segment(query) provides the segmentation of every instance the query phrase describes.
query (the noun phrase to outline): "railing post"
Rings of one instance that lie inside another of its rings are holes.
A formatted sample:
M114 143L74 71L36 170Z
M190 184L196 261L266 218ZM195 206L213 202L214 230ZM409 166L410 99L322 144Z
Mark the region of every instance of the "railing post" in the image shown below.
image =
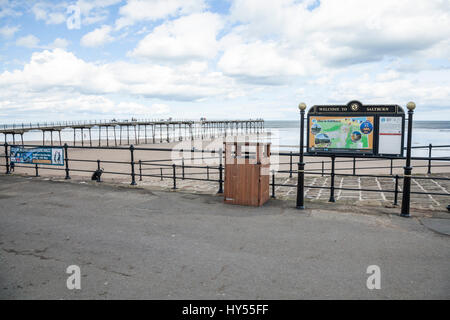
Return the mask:
M174 164L172 165L173 169L173 188L171 189L177 189L176 184L176 165Z
M428 158L429 156L428 165L428 169L427 174L431 174L431 158L432 148L432 144L430 143L428 147L429 151Z
M395 177L395 188L394 199L394 203L392 204L397 205L398 203L398 189L399 177L397 174Z
M163 181L163 170L161 166L160 171L160 175L161 179L160 177L161 181Z
M134 156L134 146L132 145L130 145L129 150L130 148L131 164L131 176L132 180L131 185L136 185L135 177Z
M324 174L324 161L322 160L321 177L322 176L323 178Z
M289 178L292 178L292 150L290 153L290 168L289 172L290 170L289 174Z
M209 166L208 165L206 166L207 172L207 180L209 180Z
M38 166L38 164L35 164L35 177L39 177Z
M97 160L97 171L100 172L101 168L100 164L100 160ZM100 174L97 174L97 178L96 182L101 182L101 178Z
M6 174L10 174L9 158L8 153L8 144L6 141L4 145L5 147L5 153L6 169Z
M330 158L332 159L331 172L331 178L330 193L330 197L329 202L335 202L334 193L335 189L334 185L335 175L335 157L334 155Z
M390 175L394 174L393 173L393 160L391 157L390 164Z
M275 174L273 169L272 171L272 181L271 185L272 189L272 193L271 198L276 198L275 195Z
M353 176L357 175L356 174L356 159L357 158L353 157Z
M69 167L68 150L68 146L66 142L64 145L65 162L65 172L66 174L65 179L71 179L70 175L69 174Z
M139 181L142 181L142 162L143 161L139 160L139 174L140 178L139 176Z
M185 178L185 169L184 156L182 159L182 180L186 179Z
M223 153L222 149L219 149L219 183L219 188L218 193L221 194L223 193L223 170L222 157Z

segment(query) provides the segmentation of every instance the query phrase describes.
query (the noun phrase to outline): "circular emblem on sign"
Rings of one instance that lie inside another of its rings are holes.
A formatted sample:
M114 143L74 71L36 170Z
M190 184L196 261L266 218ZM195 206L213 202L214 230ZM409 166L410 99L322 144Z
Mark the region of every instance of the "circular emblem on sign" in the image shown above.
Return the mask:
M361 132L357 131L353 131L351 135L351 138L352 142L356 142L360 140L361 138Z
M353 103L352 105L351 103L351 110L353 111L357 111L359 109L359 105L357 103Z
M363 134L370 134L372 131L373 130L373 126L371 122L366 120L367 121L362 122L360 126L360 129Z

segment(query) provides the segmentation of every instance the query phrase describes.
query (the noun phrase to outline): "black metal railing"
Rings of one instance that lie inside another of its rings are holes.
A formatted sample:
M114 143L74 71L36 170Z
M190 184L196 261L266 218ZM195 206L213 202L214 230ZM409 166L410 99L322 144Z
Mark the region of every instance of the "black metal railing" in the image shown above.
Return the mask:
M72 146L64 145L65 165L60 167L43 164L22 164L16 163L11 167L9 149L15 145L4 144L4 153L0 156L4 161L0 165L6 168L6 175L17 168L24 168L33 169L36 177L45 170L63 171L65 179L71 179L71 173L92 173L96 170L102 170L102 175L108 175L129 176L131 185L136 185L147 177L155 177L161 180L168 179L172 180L172 189L177 189L177 182L181 180L204 181L217 183L219 193L223 193L223 179L225 169L223 165L223 150L156 148L135 147L131 145L127 147L120 147ZM304 185L305 188L329 190L329 201L334 202L336 190L394 193L393 205L397 205L398 197L402 192L399 187L400 180L404 176L397 174L393 174L393 169L403 167L392 163L396 161L404 161L404 157L391 157L387 156L370 158L339 156L305 154L307 166L320 165L319 169L304 170L306 175L329 177L330 181L329 185ZM335 185L335 177L341 177L352 176L356 177L391 178L393 183L393 189L380 189L339 187ZM280 165L290 166L288 170L271 171L270 185L272 198L276 198L276 187L297 187L296 184L277 183L277 177L292 177L297 171L293 170L294 158L300 156L296 152L277 152L278 156L288 158L289 162L279 162ZM110 150L114 152L128 153L128 160L88 159L73 157L71 151L79 149L84 150ZM426 165L418 165L413 167L426 167L429 175L434 167L450 167L450 157L432 157L430 152L428 157L412 157L412 160L428 161ZM178 152L182 154L181 158L165 159L136 160L137 151L141 156L147 152ZM367 162L388 160L391 165L383 166L358 167L357 164ZM415 175L414 179L450 181L448 177L425 176ZM357 173L369 169L388 169L390 174L371 174ZM411 194L450 196L449 192L430 192L412 191ZM103 170L103 166L109 165L123 166L123 170ZM204 163L206 160L215 160L215 163L205 165L197 164L186 164L186 161ZM343 164L352 163L350 167L336 168L336 163ZM73 163L91 164L81 168ZM20 147L40 147L35 145L16 145ZM429 146L416 146L415 148L434 148ZM314 160L314 158L330 158L326 160ZM348 170L352 173L344 173L343 170ZM97 182L101 182L101 178L97 177ZM449 146L433 146L436 148Z

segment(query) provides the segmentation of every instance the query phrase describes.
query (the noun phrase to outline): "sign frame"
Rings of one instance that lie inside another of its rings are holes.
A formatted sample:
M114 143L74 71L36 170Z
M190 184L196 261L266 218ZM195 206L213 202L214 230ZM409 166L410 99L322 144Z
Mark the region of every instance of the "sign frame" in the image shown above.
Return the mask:
M64 166L66 160L65 158L64 147L45 146L27 147L22 146L18 145L10 145L10 162L17 164L45 165L60 166ZM31 161L25 161L27 160L20 161L16 161L15 157L12 155L14 151L16 152L18 151L27 151L31 152ZM47 153L47 158L49 153L50 159L34 159L34 152ZM53 162L53 150L59 150L61 158L59 163ZM50 160L50 163L45 162L41 162L38 160L42 160L46 161ZM17 151L13 149L18 149Z
M360 102L356 100L352 100L345 105L314 105L308 110L307 119L307 155L330 155L354 157L394 157L401 158L403 157L405 129L405 112L401 106L393 104L375 105L364 105ZM311 117L321 117L319 116L340 117L373 117L374 121L372 135L373 133L373 142L372 149L365 152L360 150L356 151L348 150L350 151L322 150L311 150L310 139L311 130L310 125L311 121L310 120ZM401 148L397 154L379 153L379 137L380 122L382 117L401 117Z

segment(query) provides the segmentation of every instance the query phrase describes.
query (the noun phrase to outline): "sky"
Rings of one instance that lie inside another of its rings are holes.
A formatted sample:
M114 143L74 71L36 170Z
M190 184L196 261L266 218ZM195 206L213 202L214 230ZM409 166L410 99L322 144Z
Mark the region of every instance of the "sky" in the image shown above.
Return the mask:
M358 100L365 104L398 104L404 107L409 100L417 104L415 120L450 120L450 1L446 0L231 0L104 0L54 1L0 0L0 123L116 118L177 119L232 119L263 118L267 120L294 120L298 118L298 104L303 101L309 106L317 104L345 104L351 100Z

